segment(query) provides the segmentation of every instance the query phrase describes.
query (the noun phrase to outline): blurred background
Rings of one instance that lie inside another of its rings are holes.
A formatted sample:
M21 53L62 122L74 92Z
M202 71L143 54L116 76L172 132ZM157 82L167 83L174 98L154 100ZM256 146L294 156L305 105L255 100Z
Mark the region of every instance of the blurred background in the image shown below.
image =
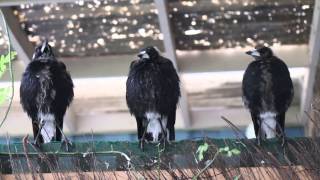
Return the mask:
M177 111L176 136L177 140L198 138L206 136L216 138L228 138L236 136L230 127L220 116L224 116L250 137L254 136L250 115L243 105L241 97L241 83L244 70L253 59L244 53L259 43L271 47L276 55L285 61L289 67L295 90L295 97L286 117L286 133L291 137L309 135L310 126L302 116L306 106L311 100L306 89L313 89L314 82L308 72L316 72L316 66L311 70L313 61L318 61L319 57L313 57L317 36L318 17L313 17L315 4L315 0L162 0L81 0L77 1L67 0L39 0L34 2L22 0L1 0L0 6L8 25L11 37L11 45L18 55L13 61L14 77L14 100L9 116L0 130L0 139L5 140L7 134L14 140L27 134L32 135L31 121L23 111L19 102L19 91L21 75L32 56L34 47L46 38L53 47L57 58L64 62L72 76L75 86L75 98L65 117L64 131L74 140L132 140L136 141L136 121L128 112L125 99L125 84L130 63L134 60L139 49L152 45L157 46L163 54L174 62L181 78L183 94ZM8 50L8 40L5 35L4 26L1 26L0 39L0 54L6 54ZM0 87L10 87L10 77L8 71L0 80ZM0 114L2 118L9 103L5 102L0 106Z

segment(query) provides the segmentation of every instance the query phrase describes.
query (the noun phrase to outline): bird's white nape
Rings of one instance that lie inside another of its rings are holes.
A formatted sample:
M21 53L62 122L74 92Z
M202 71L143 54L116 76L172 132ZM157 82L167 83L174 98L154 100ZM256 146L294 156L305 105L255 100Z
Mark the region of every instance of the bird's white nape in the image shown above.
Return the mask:
M150 111L145 113L145 117L147 118L148 122L146 133L151 133L153 138L153 142L158 142L159 140L158 138L160 133L162 133L162 129L165 130L166 130L167 122L167 118L160 115L159 113L155 112L150 112ZM160 123L161 120L161 125ZM161 126L162 124L162 128Z
M276 137L276 127L277 123L275 117L276 119L276 113L272 112L265 112L260 114L261 122L261 126L260 126L263 133L267 139Z
M38 117L40 121L40 128L42 125L42 128L40 132L44 141L44 143L47 143L51 142L52 138L55 137L56 133L55 118L53 114L45 114L41 112L38 115Z
M46 43L43 43L41 49L41 53L43 53L46 47Z
M138 54L141 55L142 55L142 59L150 59L150 57L147 53L146 51L142 51Z
M251 53L251 55L256 57L260 57L260 53L256 50L253 50Z

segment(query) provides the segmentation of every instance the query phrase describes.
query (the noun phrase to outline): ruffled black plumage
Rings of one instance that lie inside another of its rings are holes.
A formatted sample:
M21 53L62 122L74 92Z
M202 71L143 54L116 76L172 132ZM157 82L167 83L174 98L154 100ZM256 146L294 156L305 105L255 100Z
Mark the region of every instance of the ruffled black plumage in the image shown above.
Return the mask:
M171 61L159 55L154 50L154 54L151 52L146 52L148 58L144 58L141 56L139 60L133 61L130 66L130 70L126 84L127 91L126 92L126 98L130 113L134 115L136 118L138 126L138 136L140 140L147 125L146 112L156 112L168 119L167 127L163 127L169 129L169 139L174 141L174 132L175 116L177 105L180 95L179 77Z
M49 114L53 114L56 125L56 132L55 137L51 140L61 141L62 136L61 131L63 128L63 118L67 108L73 99L74 94L73 89L73 83L70 75L67 71L64 63L57 61L51 51L51 47L47 44L47 45L50 50L44 50L43 54L39 55L40 50L40 46L36 48L36 50L33 61L28 65L22 77L20 89L20 101L24 110L32 120L34 137L39 136L36 143L43 143L43 138L41 134L39 134L41 130L40 126L40 112L44 115ZM42 121L46 121L45 117Z
M245 72L242 83L243 99L245 106L250 110L256 136L259 142L261 138L265 138L278 136L282 137L284 143L285 131L285 114L291 104L294 94L293 85L287 65L281 60L275 56L270 48L262 46L256 49L257 50L246 52L255 58L255 61L250 63ZM269 126L275 126L275 130L274 128Z

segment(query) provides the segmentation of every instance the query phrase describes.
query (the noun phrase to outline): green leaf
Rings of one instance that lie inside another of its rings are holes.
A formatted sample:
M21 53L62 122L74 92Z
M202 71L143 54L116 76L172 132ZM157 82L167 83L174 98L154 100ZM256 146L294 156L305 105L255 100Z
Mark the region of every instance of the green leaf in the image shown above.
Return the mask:
M229 147L227 145L224 149L224 151L229 151Z
M0 58L0 78L3 75L7 68L7 64L16 57L17 53L14 51L12 51L11 54L11 58L10 60L9 53L6 55L1 55Z
M8 98L9 95L11 91L11 87L8 87L4 88L0 88L0 105L4 103Z
M242 152L240 150L236 149L232 149L231 151L234 155L238 155Z
M209 145L207 143L203 143L205 144L199 146L196 152L197 154L198 152L198 158L201 162L204 158L204 154L208 149Z
M9 53L4 57L4 61L5 63L9 63L10 59L11 56L11 60L12 60L16 57L17 53L14 51L12 51L11 54L10 58L9 55Z
M232 152L231 151L227 151L227 155L228 157L232 157Z
M241 176L241 174L239 175L234 177L233 180L239 180Z

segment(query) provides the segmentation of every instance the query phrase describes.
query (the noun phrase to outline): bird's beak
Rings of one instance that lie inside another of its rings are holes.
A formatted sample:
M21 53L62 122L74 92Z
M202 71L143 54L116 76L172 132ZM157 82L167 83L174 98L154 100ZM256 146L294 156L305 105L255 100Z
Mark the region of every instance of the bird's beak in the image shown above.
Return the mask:
M145 51L141 52L137 55L140 59L142 59L143 55L143 52Z
M254 57L260 57L260 53L255 49L256 50L248 51L245 53L247 54Z
M41 49L41 53L44 53L45 50L48 46L48 41L46 40L47 41L43 42Z

